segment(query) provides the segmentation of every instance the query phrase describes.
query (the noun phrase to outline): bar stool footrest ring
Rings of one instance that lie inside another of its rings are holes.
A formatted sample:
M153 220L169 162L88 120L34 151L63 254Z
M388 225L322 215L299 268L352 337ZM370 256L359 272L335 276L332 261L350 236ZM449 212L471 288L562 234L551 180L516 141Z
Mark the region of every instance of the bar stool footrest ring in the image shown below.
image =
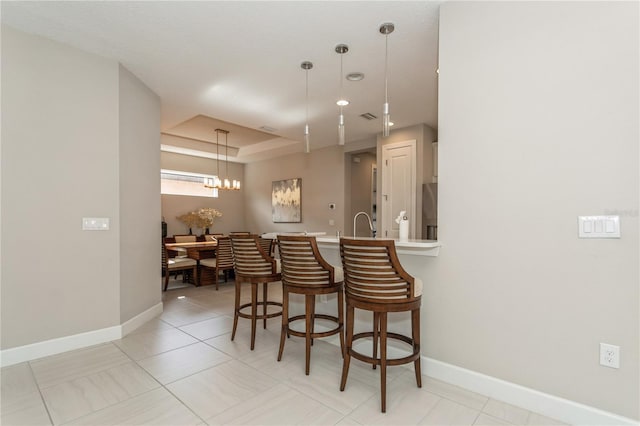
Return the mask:
M249 308L253 305L250 303L246 303L239 306L236 311L239 317L249 319L253 318L251 314L242 312L243 309ZM276 312L266 314L268 315L260 314L256 314L255 319L268 319L280 316L282 315L282 310ZM266 304L269 306L277 306L282 308L282 303L278 302L271 301L267 301ZM259 302L255 307L262 307L266 302Z
M318 318L328 320L337 323L338 325L336 328L327 331L310 333L310 337L314 339L317 338L327 337L338 333L343 330L343 325L339 324L339 319L335 316L324 314L315 314L315 318ZM288 324L286 330L289 334L299 337L306 337L306 332L291 329L289 325L293 322L302 320L306 320L306 315L297 315L288 318Z
M414 349L413 353L405 357L399 358L387 358L386 362L387 366L401 365L416 361L420 356L420 346L418 345L415 347L412 339L406 336L397 333L387 332L387 339L391 339L403 342L415 348ZM375 358L368 356L356 351L352 348L349 348L349 354L353 357L361 361L374 365L380 365L381 361L379 357ZM352 345L356 340L369 337L373 337L373 332L364 332L353 335Z

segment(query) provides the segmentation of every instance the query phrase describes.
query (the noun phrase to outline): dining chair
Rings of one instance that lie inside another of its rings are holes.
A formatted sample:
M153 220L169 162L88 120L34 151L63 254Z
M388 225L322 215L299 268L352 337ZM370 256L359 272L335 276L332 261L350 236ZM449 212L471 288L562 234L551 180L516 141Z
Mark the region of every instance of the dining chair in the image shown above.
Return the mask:
M170 258L169 259L166 246L163 240L162 245L162 268L165 278L163 291L167 291L170 274L173 272L178 272L189 273L193 277L193 281L197 284L197 263L194 259L180 257ZM189 279L185 274L185 280Z
M254 234L230 234L234 264L235 277L235 300L234 319L231 340L234 340L239 317L251 319L251 351L255 345L256 325L257 319L262 319L265 330L267 319L282 315L282 309L269 313L267 307L272 306L282 307L282 303L268 299L268 283L281 282L280 261L270 256L261 246L258 241L258 236ZM249 283L251 287L251 303L240 304L242 283ZM258 284L262 284L262 301L258 302ZM263 306L262 313L258 314L258 303ZM250 313L242 312L250 307Z
M176 243L183 243L196 242L197 238L195 235L174 235L173 237ZM187 250L184 248L179 247L171 249L174 250L179 254L175 257L183 258L187 258Z
M289 236L279 235L277 238L282 268L283 298L283 304L282 325L278 361L282 358L286 338L290 335L305 338L305 374L309 376L310 364L310 353L313 339L326 337L339 334L340 340L341 353L344 354L344 320L343 272L341 267L334 267L327 263L319 252L315 236ZM337 294L337 314L333 315L316 313L316 295ZM289 293L304 295L305 303L305 314L289 316ZM324 331L314 331L315 320L323 320L333 322L331 329ZM296 321L305 321L304 331L298 331L289 326Z
M204 240L207 241L216 241L219 237L223 237L225 235L221 233L215 233L213 234L208 234L204 235Z
M420 310L423 281L408 274L403 268L399 261L393 240L365 240L340 238L340 252L343 264L346 302L346 344L340 388L341 392L345 390L351 357L370 364L375 368L380 365L381 401L381 411L386 413L386 373L387 367L413 362L417 386L421 388L420 347ZM387 316L389 312L411 312L411 336L387 331ZM373 312L373 324L372 331L361 332L354 335L354 317L356 308ZM410 345L410 354L400 358L387 358L387 342L389 338ZM353 349L354 341L372 337L373 345L371 357ZM378 341L380 354L378 356Z
M216 290L218 290L218 282L221 271L224 275L225 282L227 282L227 278L228 272L234 268L233 256L232 252L231 241L229 237L219 236L217 238L216 254L215 258L200 259L200 267L205 268L214 269ZM202 272L201 270L198 277L202 277Z

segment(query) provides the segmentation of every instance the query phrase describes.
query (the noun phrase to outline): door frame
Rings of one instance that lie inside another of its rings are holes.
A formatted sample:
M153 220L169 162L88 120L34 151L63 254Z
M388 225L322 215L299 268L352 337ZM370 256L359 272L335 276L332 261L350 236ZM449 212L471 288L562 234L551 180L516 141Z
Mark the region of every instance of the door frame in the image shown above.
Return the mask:
M410 219L409 224L409 238L416 238L415 234L417 219L417 185L417 139L410 139L402 141L382 145L381 150L381 157L380 164L383 168L378 170L381 180L379 204L378 207L380 231L377 236L385 238L391 229L390 222L396 218L392 217L386 218L388 206L389 185L386 160L388 159L388 152L394 149L409 147L411 152L410 195L410 209L408 209Z

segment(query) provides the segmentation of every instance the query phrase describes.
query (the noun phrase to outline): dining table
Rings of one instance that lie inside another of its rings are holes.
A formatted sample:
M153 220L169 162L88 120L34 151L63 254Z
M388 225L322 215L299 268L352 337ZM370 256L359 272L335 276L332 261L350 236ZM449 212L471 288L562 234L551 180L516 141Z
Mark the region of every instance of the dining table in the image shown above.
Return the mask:
M182 249L186 250L187 257L196 260L198 272L194 284L197 286L203 285L202 286L215 284L215 270L210 268L200 268L200 260L210 258L215 258L216 254L217 241L202 241L198 242L168 243L165 243L167 250L173 250Z

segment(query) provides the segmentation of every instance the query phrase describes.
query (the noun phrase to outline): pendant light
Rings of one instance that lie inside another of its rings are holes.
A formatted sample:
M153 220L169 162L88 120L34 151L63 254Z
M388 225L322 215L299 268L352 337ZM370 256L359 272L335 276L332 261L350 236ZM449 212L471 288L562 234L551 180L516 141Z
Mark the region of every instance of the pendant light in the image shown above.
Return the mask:
M344 120L343 107L349 104L349 101L343 97L343 54L348 52L348 46L344 44L340 44L335 47L335 51L340 55L340 87L339 100L336 102L339 107L338 134L338 145L345 145L345 129Z
M301 63L301 68L305 70L306 92L305 90L306 110L306 120L304 130L305 153L310 153L310 134L308 120L309 122L309 103L308 90L309 86L308 81L308 71L313 68L313 64L309 61L305 61Z
M228 137L229 131L221 129L215 129L216 135L216 175L211 178L204 178L204 187L214 189L214 197L217 197L217 191L221 189L230 190L239 190L241 186L240 181L235 179L231 181L228 177ZM219 160L220 156L219 151L219 135L222 133L225 137L225 177L222 181L219 176L220 172Z
M228 137L229 131L221 129L216 129L217 134L222 133L225 135L225 177L222 183L222 189L229 190L240 190L240 181L235 179L231 181L229 178L228 169Z
M381 34L385 35L385 71L384 76L385 82L384 86L385 96L385 101L383 105L383 137L389 137L390 115L388 97L388 35L394 31L394 23L385 23L380 26L379 30Z
M223 189L222 183L219 177L220 173L219 160L219 134L222 130L220 129L216 129L216 174L211 178L204 178L204 185L206 188L210 188L214 189L215 194L219 189Z
M227 167L226 172L228 172L228 137L229 131L227 131L225 135L225 144L226 150L225 154L226 166ZM231 182L230 189L233 190L240 190L240 181L235 179L234 178ZM225 173L225 177L229 177L227 173ZM226 182L229 179L225 179Z

